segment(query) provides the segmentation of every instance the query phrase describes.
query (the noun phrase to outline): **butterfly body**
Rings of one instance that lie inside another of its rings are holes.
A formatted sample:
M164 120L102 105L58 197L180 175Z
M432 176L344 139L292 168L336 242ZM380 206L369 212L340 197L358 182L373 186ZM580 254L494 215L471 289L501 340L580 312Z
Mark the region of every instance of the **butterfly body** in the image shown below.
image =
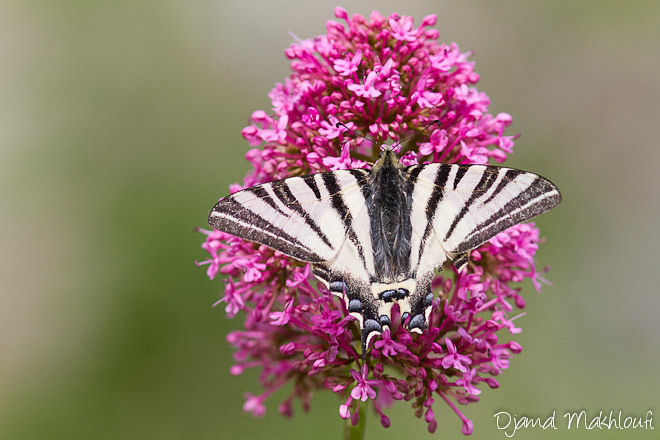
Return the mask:
M412 197L411 184L404 174L405 169L390 149L371 171L367 185L366 197L371 223L372 245L374 251L376 270L381 279L388 279L392 282L399 281L407 277L410 267L409 263L412 227L409 214L412 208Z
M220 200L211 211L208 222L215 228L273 248L301 261L311 263L315 274L333 294L342 297L350 314L358 319L362 332L363 354L368 347L371 338L391 324L391 306L398 304L404 322L410 331L421 332L426 328L433 300L431 284L436 272L449 259L460 271L467 263L467 253L507 228L546 211L560 202L561 196L553 184L538 175L508 168L482 165L428 164L403 166L392 148L385 147L371 170L355 169L326 172L284 179L245 189Z

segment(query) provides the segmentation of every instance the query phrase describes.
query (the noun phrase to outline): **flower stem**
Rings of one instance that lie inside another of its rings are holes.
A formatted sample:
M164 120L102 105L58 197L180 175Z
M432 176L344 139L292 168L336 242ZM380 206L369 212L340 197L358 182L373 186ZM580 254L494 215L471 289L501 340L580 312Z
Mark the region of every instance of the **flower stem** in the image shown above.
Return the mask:
M343 436L343 440L362 440L365 438L366 418L365 405L358 405L359 422L355 425L352 424L351 418L346 419L344 423Z

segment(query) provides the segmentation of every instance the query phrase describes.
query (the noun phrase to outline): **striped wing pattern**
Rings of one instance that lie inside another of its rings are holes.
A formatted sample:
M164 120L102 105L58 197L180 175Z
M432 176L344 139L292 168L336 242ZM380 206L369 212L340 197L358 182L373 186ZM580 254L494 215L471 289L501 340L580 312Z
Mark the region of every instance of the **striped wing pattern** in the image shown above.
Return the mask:
M301 261L316 264L334 262L338 269L353 272L363 280L375 275L369 235L368 221L359 221L366 208L366 201L362 190L369 172L365 170L346 170L307 175L279 180L245 189L222 199L215 205L209 216L209 223L215 228L254 242L263 244Z
M373 171L357 169L321 173L283 179L245 189L220 200L209 214L209 223L215 228L270 247L299 260L313 264L315 274L335 294L343 298L349 313L358 319L362 332L363 355L367 350L370 339L391 324L391 308L396 301L410 330L421 332L426 328L432 302L431 283L436 271L449 259L460 269L467 264L467 253L508 228L551 209L561 201L560 193L552 183L538 175L509 168L483 165L427 164L403 167L390 149L383 152ZM397 234L396 242L410 243L410 256L405 261L405 272L394 277L375 268L384 266L378 248L382 248L381 237L390 235L379 233L380 223L371 221L373 216L409 216L411 228ZM374 201L374 194L383 194L383 175L400 183L400 192L412 190L412 194L398 193L411 199L410 211Z
M480 165L426 164L408 167L408 176L414 183L412 219L413 227L411 258L421 272L434 270L448 258L457 258L484 243L499 233L514 225L546 212L561 201L560 193L554 185L546 179L535 174L503 167ZM461 258L462 262L467 263L467 259Z

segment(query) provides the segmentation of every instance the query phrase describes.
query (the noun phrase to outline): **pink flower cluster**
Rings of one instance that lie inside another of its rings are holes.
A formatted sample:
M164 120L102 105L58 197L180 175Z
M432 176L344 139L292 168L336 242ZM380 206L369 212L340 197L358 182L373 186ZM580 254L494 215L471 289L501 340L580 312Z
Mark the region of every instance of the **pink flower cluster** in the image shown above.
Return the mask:
M245 316L244 329L230 333L228 340L236 349L232 374L240 374L248 368L260 368L261 395L248 394L244 409L259 417L265 413L264 400L288 382L296 385L278 409L286 416L293 415L293 401L299 400L307 411L314 391L325 388L344 397L338 415L357 424L359 406L368 400L386 428L391 424L385 410L395 401L408 401L432 433L438 428L433 407L438 399L448 404L462 420L462 433L472 434L473 424L458 407L478 400L483 387L498 388L496 377L508 367L510 358L522 350L517 342L500 342L500 334L515 334L521 331L514 323L518 309L525 307L518 283L530 278L538 289L543 281L533 259L539 244L539 231L532 223L513 226L473 252L468 270L459 274L448 266L434 282L435 299L427 330L419 336L402 327L395 305L391 328L373 343L369 355L363 360L358 352L360 337L359 327L340 302L311 276L310 267L268 248L216 231L203 231L207 236L203 247L211 256L205 261L210 279L224 274L224 302L229 316ZM254 111L251 124L242 133L254 148L246 156L254 168L242 185L234 185L231 191L276 179L336 169L368 167L379 155L379 143L394 143L420 132L416 143L406 142L401 146L402 162L407 165L427 162L472 163L502 162L512 150L514 137L503 134L512 121L508 114L488 114L489 98L472 86L479 80L468 53L461 52L456 44L439 44L435 16L425 17L419 27L414 27L413 18L394 14L386 18L374 11L368 18L337 8L334 15L347 23L328 21L327 34L293 44L285 53L291 61L292 75L272 90L273 113ZM346 128L368 135L375 143L356 136ZM435 120L441 121L425 131Z

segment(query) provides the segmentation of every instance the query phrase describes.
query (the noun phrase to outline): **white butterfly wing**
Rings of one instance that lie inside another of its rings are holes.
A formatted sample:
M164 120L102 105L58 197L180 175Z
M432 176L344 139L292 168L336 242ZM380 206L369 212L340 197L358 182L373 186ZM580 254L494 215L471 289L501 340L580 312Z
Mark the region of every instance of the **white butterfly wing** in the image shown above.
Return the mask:
M343 298L350 313L358 319L361 327L378 318L380 304L371 291L371 280L379 278L375 270L371 236L371 224L367 207L369 170L353 169L288 178L245 189L220 200L209 214L209 223L215 228L248 240L263 244L301 261L313 264L314 274L326 284L333 293ZM368 332L362 337L365 345Z
M428 271L438 267L447 259L456 257L479 246L506 229L545 212L558 204L562 198L554 184L539 175L510 168L481 165L427 164L410 167L408 171L409 178L414 181L413 208L412 217L413 225L417 224L416 231L413 235L413 248L411 258L416 259L420 271Z
M324 263L335 259L340 250L345 249L344 243L351 232L352 218L364 208L365 200L361 190L365 170L346 170L287 178L244 189L222 199L212 209L209 216L209 224L217 229L248 240L263 244L301 261L312 263Z

